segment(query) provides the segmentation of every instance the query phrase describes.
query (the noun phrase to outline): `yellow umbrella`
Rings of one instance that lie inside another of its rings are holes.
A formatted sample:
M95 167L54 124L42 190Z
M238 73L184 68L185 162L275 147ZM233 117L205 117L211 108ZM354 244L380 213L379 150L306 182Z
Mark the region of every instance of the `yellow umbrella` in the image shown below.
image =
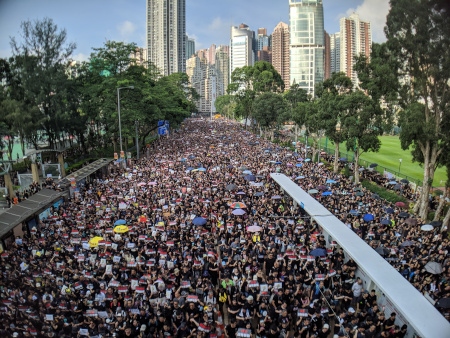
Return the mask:
M129 231L129 230L128 226L124 225L119 225L115 227L114 230L115 233L125 233Z
M95 236L97 237L94 237L89 240L89 244L91 248L93 247L97 247L99 242L99 241L103 240L103 238L99 236Z

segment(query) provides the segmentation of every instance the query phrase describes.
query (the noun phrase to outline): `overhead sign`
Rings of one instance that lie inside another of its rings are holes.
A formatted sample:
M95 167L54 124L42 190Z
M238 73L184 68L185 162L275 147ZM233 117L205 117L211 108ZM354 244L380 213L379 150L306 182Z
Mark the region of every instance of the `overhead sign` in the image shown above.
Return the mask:
M167 134L167 130L166 127L162 126L164 127L158 127L158 135L165 135Z

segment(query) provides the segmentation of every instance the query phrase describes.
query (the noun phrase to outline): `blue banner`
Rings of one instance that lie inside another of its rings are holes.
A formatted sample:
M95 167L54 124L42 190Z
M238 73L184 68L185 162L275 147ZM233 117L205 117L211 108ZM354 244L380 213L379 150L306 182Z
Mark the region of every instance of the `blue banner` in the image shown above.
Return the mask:
M160 127L164 126L166 121L164 120L159 120L158 123L158 127Z
M165 135L167 134L167 130L166 127L159 127L158 130L158 135Z

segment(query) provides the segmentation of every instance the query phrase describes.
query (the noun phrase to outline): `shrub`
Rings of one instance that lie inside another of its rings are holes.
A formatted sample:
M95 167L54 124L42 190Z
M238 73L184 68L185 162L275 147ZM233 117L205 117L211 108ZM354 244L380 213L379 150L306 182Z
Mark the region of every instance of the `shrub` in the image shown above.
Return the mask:
M384 199L389 202L395 203L396 202L403 202L408 203L408 201L405 197L401 196L394 192L386 189L387 188L382 187L371 181L367 180L362 180L361 183L362 186L372 192L377 194L381 197L380 198Z

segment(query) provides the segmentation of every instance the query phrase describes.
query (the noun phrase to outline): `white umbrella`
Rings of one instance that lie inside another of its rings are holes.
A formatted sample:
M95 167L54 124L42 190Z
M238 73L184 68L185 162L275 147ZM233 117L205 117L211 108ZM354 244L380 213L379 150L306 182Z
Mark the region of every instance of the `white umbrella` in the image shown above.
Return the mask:
M259 226L257 225L254 225L247 227L247 231L250 232L259 232L263 229Z
M426 231L431 231L435 228L430 224L426 224L421 226L421 230Z

